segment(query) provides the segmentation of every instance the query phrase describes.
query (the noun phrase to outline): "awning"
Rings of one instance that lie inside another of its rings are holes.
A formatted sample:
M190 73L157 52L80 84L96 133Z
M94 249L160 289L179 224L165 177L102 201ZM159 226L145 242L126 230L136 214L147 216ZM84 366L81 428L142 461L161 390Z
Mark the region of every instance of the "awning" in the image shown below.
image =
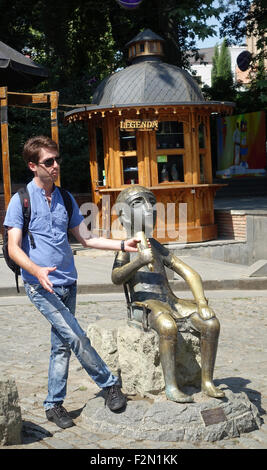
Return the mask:
M34 86L48 77L48 70L44 67L37 64L29 58L8 46L0 41L0 86L7 86L10 91L17 91Z

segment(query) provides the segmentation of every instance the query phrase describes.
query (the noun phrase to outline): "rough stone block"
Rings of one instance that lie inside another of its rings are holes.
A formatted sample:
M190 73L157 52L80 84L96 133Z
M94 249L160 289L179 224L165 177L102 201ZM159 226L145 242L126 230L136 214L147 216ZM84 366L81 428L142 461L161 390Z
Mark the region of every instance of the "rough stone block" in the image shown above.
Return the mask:
M21 443L21 433L22 425L21 412L20 408L18 404L18 394L16 384L14 378L10 377L2 376L0 379L0 445L15 445Z
M164 381L161 364L160 364L158 335L154 331L145 332L137 328L126 325L118 328L117 333L117 344L118 350L119 366L121 373L123 388L128 393L136 393L143 396L149 393L158 393L164 389Z
M208 441L213 442L227 438L239 437L243 433L259 429L261 422L257 408L249 400L243 392L235 394L225 388L226 399L220 400L204 396L200 393L194 395L195 403L182 404L156 398L152 400L145 399L139 400L128 400L127 406L123 413L112 413L106 405L102 390L94 399L89 400L81 415L92 432L102 432L134 439L172 442L183 441L199 442ZM212 414L220 408L223 417L214 423L205 423L202 416L203 411L208 411Z
M142 396L147 396L150 394L158 394L164 390L165 386L162 368L160 363L159 346L159 338L157 333L153 330L146 332L141 328L128 325L126 320L111 322L98 321L88 327L87 334L90 339L93 346L109 367L113 373L120 374L122 381L124 391L129 394L138 394ZM199 336L190 331L184 331L179 327L177 342L176 367L178 385L182 387L189 385L198 387L200 383L201 368L200 367L200 341Z
M101 357L106 363L114 374L118 374L118 359L117 336L117 332L119 321L109 320L108 323L104 320L100 320L88 326L87 335L90 340L92 345L96 350Z

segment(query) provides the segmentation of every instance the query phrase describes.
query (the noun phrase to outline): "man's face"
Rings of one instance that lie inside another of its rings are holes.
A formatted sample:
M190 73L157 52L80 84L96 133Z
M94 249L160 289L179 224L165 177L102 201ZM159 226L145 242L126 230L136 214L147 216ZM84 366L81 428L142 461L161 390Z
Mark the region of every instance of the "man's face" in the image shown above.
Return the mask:
M130 212L130 217L126 218L130 219L131 229L131 233L135 234L140 231L143 231L147 237L151 236L156 222L156 210L155 206L156 202L155 198L153 194L148 192L141 192L131 197L127 202Z
M54 183L57 179L59 175L60 162L60 158L57 151L52 149L41 148L40 151L38 164L31 162L29 163L29 167L40 180L45 183Z

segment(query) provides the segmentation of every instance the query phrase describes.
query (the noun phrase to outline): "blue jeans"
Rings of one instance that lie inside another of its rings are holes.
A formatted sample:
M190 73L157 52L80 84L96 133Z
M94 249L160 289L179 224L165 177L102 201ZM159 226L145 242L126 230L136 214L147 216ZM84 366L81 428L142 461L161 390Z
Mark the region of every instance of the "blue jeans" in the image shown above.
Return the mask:
M44 404L46 410L52 407L57 403L63 403L66 394L70 355L72 350L85 370L100 388L104 388L119 383L118 378L112 374L105 363L100 357L92 346L89 339L75 317L76 297L77 290L76 283L69 286L53 287L54 293L50 293L39 284L29 284L25 282L25 290L30 300L52 325L51 332L51 351L48 378L48 394Z

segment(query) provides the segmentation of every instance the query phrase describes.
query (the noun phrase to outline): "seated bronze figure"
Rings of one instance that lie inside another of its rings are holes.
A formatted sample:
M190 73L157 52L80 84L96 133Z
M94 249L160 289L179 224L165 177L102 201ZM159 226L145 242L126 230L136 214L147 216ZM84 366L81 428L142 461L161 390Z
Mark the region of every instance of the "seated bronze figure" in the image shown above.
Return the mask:
M180 390L176 382L175 371L175 360L178 325L183 318L190 322L190 326L200 333L201 355L201 390L210 397L224 398L224 392L215 386L213 382L213 377L220 327L219 322L205 297L201 279L198 273L191 268L155 239L150 237L156 222L155 196L150 190L139 185L133 185L120 192L116 202L117 212L121 223L127 231L127 236L133 236L141 239L139 252L130 254L122 251L117 253L112 272L112 281L116 284L122 284L128 288L131 301L131 318L139 322L144 322L144 316L143 311L147 312L145 319L148 328L154 329L159 335L160 357L165 383L165 392L167 399L180 403L193 401L193 398ZM169 268L180 275L188 284L195 300L187 300L179 299L172 291L168 281L165 267Z

